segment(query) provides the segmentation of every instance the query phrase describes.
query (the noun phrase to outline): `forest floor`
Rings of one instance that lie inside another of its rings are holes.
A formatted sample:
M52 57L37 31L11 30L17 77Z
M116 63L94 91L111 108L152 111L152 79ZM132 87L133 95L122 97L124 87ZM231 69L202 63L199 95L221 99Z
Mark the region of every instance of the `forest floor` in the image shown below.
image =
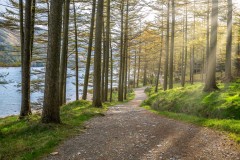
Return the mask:
M229 139L227 135L221 132L202 127L197 126L163 117L148 111L143 108L139 107L142 101L146 99L146 96L143 89L135 89L135 99L127 103L112 107L106 112L104 117L97 117L87 122L85 125L87 129L82 133L75 137L66 141L59 146L54 153L49 155L44 159L62 159L101 160L117 159L121 160L125 159L129 160L133 159L150 160L160 159L181 160L205 159L222 160L240 160L240 149L238 144Z

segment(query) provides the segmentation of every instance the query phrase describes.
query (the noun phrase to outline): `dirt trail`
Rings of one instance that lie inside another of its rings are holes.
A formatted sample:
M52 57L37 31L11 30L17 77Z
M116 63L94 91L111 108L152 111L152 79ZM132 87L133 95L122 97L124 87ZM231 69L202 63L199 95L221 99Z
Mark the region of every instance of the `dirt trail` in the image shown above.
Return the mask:
M140 103L147 97L144 93L144 89L136 89L136 98L128 103L111 107L104 117L97 117L91 120L86 124L87 128L86 132L74 138L70 139L57 148L56 152L60 153L54 156L50 155L45 159L62 160L72 159L89 160L110 160L114 159L119 160L155 160L159 159L178 160L240 160L240 151L239 146L222 133L205 128L199 127L159 116L149 112L139 107Z

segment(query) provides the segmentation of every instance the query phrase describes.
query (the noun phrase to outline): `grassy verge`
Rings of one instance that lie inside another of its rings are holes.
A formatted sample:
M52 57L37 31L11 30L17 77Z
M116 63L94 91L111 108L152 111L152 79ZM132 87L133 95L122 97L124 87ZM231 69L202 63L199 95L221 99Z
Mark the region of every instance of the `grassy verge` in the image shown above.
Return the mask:
M21 66L21 62L17 62L8 64L0 62L0 67L20 67Z
M163 116L186 122L189 122L201 126L208 127L216 129L227 132L236 142L240 143L240 107L240 97L239 99L240 91L240 84L236 83L233 83L225 87L222 83L218 86L221 89L215 92L208 93L202 92L203 84L197 84L183 88L181 87L177 87L171 90L165 92L161 90L157 93L154 93L154 89L150 88L146 90L149 97L142 105L145 108Z
M79 134L84 129L83 122L84 122L95 116L99 116L103 115L103 112L107 110L108 107L120 103L116 101L116 94L114 94L114 101L110 103L104 103L104 108L93 108L90 101L77 101L66 105L61 108L61 114L62 124L44 124L40 123L40 115L36 114L31 116L25 121L19 121L17 116L13 116L0 119L0 159L39 159L44 155L52 152L57 145L64 140L68 138ZM134 99L134 94L130 92L128 100Z

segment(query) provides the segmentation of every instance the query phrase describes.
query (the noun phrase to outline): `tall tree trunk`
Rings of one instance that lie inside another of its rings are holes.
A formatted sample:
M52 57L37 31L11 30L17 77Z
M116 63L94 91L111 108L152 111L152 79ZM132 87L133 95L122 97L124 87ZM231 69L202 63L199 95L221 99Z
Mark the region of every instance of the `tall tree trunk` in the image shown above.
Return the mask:
M237 43L237 49L236 53L237 51L236 56L238 57L237 60L236 65L239 66L240 65L240 61L239 56L240 58L240 26L238 26L238 30ZM236 75L239 76L240 76L240 67L236 67Z
M95 46L94 63L94 71L93 88L93 106L96 107L102 107L101 94L101 60L102 42L102 35L103 13L103 8L104 0L98 0L97 12L96 19L96 23L95 40Z
M59 91L60 93L59 100L60 105L62 105L66 103L66 88L67 70L67 65L68 49L68 45L69 21L69 14L70 4L70 0L65 0L64 11L64 22L63 33L62 50L61 56L60 71L60 81L59 85L60 89Z
M131 88L130 84L131 72L131 57L128 52L128 61L127 59L128 62L127 67L128 65L127 69L128 68L127 74L127 78L125 88L125 96L124 94L125 97L125 101L127 98L127 94L128 92Z
M191 56L191 77L190 84L193 85L194 83L194 55L195 51L195 47L194 44L192 49Z
M111 52L109 53L111 53L110 57L111 63L111 85L110 88L111 86L110 91L110 102L112 102L113 96L113 53L112 46L111 33L110 36L110 48Z
M159 82L161 70L162 61L161 63L162 59L163 47L163 38L164 34L163 36L164 32L163 34L164 30L164 27L163 29L164 25L164 19L162 14L162 24L161 28L162 26L161 31L161 45L159 59L158 70L156 82L155 89L156 94L158 91Z
M102 29L103 27L102 33L103 43L102 54L103 52L102 59L102 70L101 77L102 75L101 80L102 80L101 83L101 94L102 102L106 101L103 99L105 99L104 95L105 97L105 89L104 91L105 87L105 73L106 59L105 54L106 56L106 37L104 20L103 21L103 25ZM104 17L102 18L104 19Z
M190 80L189 78L190 84L192 84L192 69L193 71L192 66L193 68L192 63L192 56L193 50L191 46L190 48L190 52L189 56L190 54L189 61L189 72Z
M31 11L32 1L30 0L26 0L25 7L25 22L24 41L24 49L22 65L22 98L20 115L20 119L23 118L28 115L31 114L30 99L30 68L31 50L30 46L31 40Z
M168 63L169 59L168 61L169 57L169 28L170 24L169 26L170 9L170 0L168 0L167 5L167 27L166 42L166 54L165 61L164 76L164 85L163 87L165 92L167 90L168 80Z
M21 63L23 63L24 48L24 28L23 15L24 17L23 12L23 0L19 0L19 11L20 25L20 40L21 44L20 42L21 46ZM23 69L23 65L21 65L22 67L22 71Z
M190 59L191 61L190 65L191 65L190 69L191 67L190 76L190 82L193 86L194 80L194 74L195 64L194 66L195 62L194 59L195 59L194 55L195 57L195 45L193 44L192 52L189 52L192 54ZM194 1L194 12L193 10L194 14L194 20L193 24L194 22L193 27L193 39L195 42L195 24L196 20L195 13L195 0Z
M137 65L137 49L135 50L134 59L134 75L133 84L133 88L137 87L136 86L136 79Z
M201 75L202 82L204 82L204 78L205 68L205 59L204 52L203 50L202 57L202 77Z
M176 0L172 0L172 30L171 39L171 43L170 58L169 73L169 89L172 89L173 87L173 62L174 50L174 46L175 30L175 3L174 1Z
M207 73L208 67L208 62L210 51L210 40L209 42L210 38L210 16L209 18L210 12L210 0L208 0L207 13L207 25L206 30L207 30L206 45L206 67L205 72L206 70L206 76L205 80L207 80L208 72Z
M109 57L110 51L109 53L110 49L110 0L107 0L107 20L106 24L107 22L106 27L106 46L105 61L106 64L105 69L105 87L104 91L105 89L104 95L105 93L104 100L105 101L109 100L108 99L108 87L109 79L108 81L109 75Z
M142 48L141 44L142 46L141 35L141 20L140 22L140 36L139 49L138 63L138 68L137 81L137 89L139 86L140 76L141 62L141 57L140 57L142 52Z
M225 80L226 82L230 82L232 80L231 69L231 60L232 44L232 25L233 27L232 20L232 9L233 11L232 4L233 6L232 1L233 0L228 0L228 10L227 27L227 37L226 54L225 71Z
M43 103L42 122L45 123L60 123L60 115L59 94L59 68L60 54L61 36L62 14L62 8L63 0L51 0L50 15L49 20L50 18L49 25L49 38L48 45L46 70L45 81L44 101Z
M33 54L34 39L35 25L35 16L36 4L36 0L32 0L31 15L31 41L30 46L31 44L31 58Z
M88 47L88 52L86 66L85 74L84 83L83 92L82 99L85 100L87 99L88 81L89 81L90 66L91 62L91 56L93 41L94 28L95 20L96 4L96 0L93 0L92 9L91 22L90 33Z
M141 58L139 54L138 58L139 56L138 61L138 68L137 81L137 89L139 87L140 75L141 62ZM141 48L139 53L140 55L141 52Z
M188 41L188 7L187 3L188 3L186 0L186 6L185 21L185 37L184 35L185 39L185 54L184 59L185 57L184 64L184 70L183 77L182 82L183 80L182 85L184 88L185 84L186 73L187 67L187 61L188 47L188 43L187 45Z
M75 33L74 31L75 35L75 65L76 79L75 84L76 82L76 100L79 100L79 69L78 60L79 62L78 53L78 36L77 19L76 10L75 1L73 0L74 17L74 27Z
M119 77L118 93L118 101L123 101L123 77L122 79L124 72L123 73L124 68L124 51L123 47L124 43L123 40L124 42L124 1L121 1L121 35L120 50L120 62Z
M182 46L183 44L182 49L181 64L181 85L183 88L185 84L185 80L184 75L185 77L184 71L184 67L185 65L184 60L185 56L184 58L185 48L185 19L184 21L185 17L185 14L183 17L183 23L182 34L183 32L182 39L183 37L182 41L182 43L183 41Z
M46 0L47 5L47 9L48 13L47 12L48 18L48 23L50 20L50 4L49 0ZM47 24L48 26L50 25L48 24Z
M129 57L128 52L128 25L129 19L128 21L129 13L129 0L127 0L126 13L125 28L125 33L124 48L124 60L125 58L124 63L125 67L124 68L124 77L123 75L124 80L122 81L124 81L123 86L124 84L124 97L125 101L127 99L127 95L128 89L127 83L128 67L129 67L128 64L128 55Z
M159 58L158 71L156 80L155 91L157 94L158 90L159 82L161 70L161 65L162 57L163 47L162 49L163 45L162 38L163 38L162 36L161 41L161 46Z
M208 59L208 71L207 69L208 74L207 79L205 83L204 91L209 92L207 91L212 91L218 89L217 85L216 84L216 58L217 44L217 40L218 22L218 0L212 0L212 4L211 23L211 30L210 47L210 51Z
M147 84L147 64L146 55L145 57L144 60L145 58L144 68L144 72L143 75L144 73L143 78L143 86L146 86Z

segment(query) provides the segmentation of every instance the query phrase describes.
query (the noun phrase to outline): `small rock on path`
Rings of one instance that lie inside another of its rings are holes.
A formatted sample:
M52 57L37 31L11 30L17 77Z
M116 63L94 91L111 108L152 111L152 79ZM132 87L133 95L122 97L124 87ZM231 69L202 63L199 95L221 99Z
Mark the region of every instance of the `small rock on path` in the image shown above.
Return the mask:
M112 107L107 112L105 117L97 117L87 122L87 131L79 135L66 141L55 150L59 154L47 156L45 159L54 160L125 160L196 160L240 160L240 151L239 146L225 135L217 131L180 122L166 118L160 116L149 112L139 106L146 97L143 88L135 90L136 98L130 102Z

